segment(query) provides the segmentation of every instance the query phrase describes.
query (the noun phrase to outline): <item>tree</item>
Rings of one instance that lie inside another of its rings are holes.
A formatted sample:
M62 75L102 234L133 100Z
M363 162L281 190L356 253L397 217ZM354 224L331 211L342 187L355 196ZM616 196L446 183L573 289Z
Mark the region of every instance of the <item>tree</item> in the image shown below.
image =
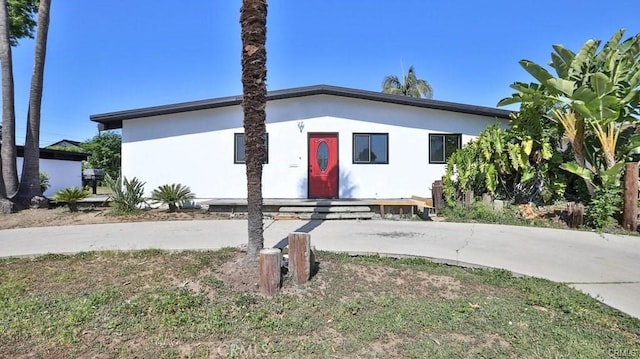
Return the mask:
M115 132L107 131L95 136L90 140L83 142L80 146L82 149L90 154L86 166L90 168L104 169L106 174L107 174L112 178L118 178L120 174L121 162L121 135Z
M50 0L40 0L38 10L37 30L35 46L34 65L30 92L26 135L23 166L18 192L15 201L22 203L36 204L33 201L37 198L41 198L42 194L40 190L39 171L39 159L40 155L39 140L41 113L41 104L43 91L44 75L44 67L45 63L50 13Z
M17 174L15 128L14 90L11 46L16 46L19 39L27 37L33 38L33 30L36 24L32 17L37 8L37 0L0 0L0 62L2 77L2 97L3 101L2 133L0 142L4 144L0 153L0 191L1 213L10 212L13 206L6 198L14 196L18 189L18 178Z
M625 31L621 29L599 50L600 40L588 40L581 48L577 54L559 45L554 45L550 65L555 71L555 76L539 65L527 60L520 61L521 66L539 82L528 84L517 82L511 86L519 92L499 102L499 106L513 103L538 104L542 102L553 102L545 115L559 125L571 145L575 161L563 164L562 168L583 178L592 197L597 186L614 187L624 161L633 153L640 149L640 136L632 133L640 115L640 33L621 42ZM605 184L609 180L614 182Z
M427 81L416 77L413 65L408 69L408 73L404 77L404 81L400 81L400 79L393 75L387 76L384 81L382 87L383 87L382 92L385 93L420 98L424 98L431 99L433 96L433 90L431 86Z
M267 5L266 0L243 0L240 17L242 46L242 63L243 105L244 119L246 173L247 181L248 225L248 255L249 259L256 258L263 246L262 179L262 169L265 151L264 145L266 109L266 33Z
M3 120L2 141L3 145L1 153L2 161L2 171L0 171L0 178L6 190L0 197L13 197L18 190L18 182L16 158L15 121L14 96L14 85L11 47L17 45L20 38L33 37L33 30L36 24L32 17L38 7L35 0L0 0L0 62L2 77L2 99L3 104L2 115Z

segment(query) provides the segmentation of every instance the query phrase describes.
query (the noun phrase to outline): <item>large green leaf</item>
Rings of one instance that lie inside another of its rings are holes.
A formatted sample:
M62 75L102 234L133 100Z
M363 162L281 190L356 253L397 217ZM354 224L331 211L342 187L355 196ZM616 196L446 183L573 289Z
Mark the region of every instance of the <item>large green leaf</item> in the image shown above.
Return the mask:
M569 64L565 62L563 58L558 55L554 53L551 53L552 60L550 65L555 69L558 76L562 78L567 78L569 75L569 68L570 68Z
M542 84L546 84L544 83L553 77L548 71L537 64L531 61L527 60L518 61L522 67L537 80Z
M591 59L593 59L599 45L601 42L591 39L584 44L576 55L571 65L571 71L573 75L581 74L588 70L587 68L589 63Z
M536 176L535 172L532 167L529 167L525 168L522 174L522 176L520 180L520 183L524 184L530 181L536 177Z
M560 164L560 168L564 170L574 174L586 180L593 185L594 176L593 172L581 166L575 162L569 162L567 163Z
M607 170L603 171L599 171L598 175L600 176L603 185L607 186L605 187L618 186L620 183L620 178L622 173L622 169L626 163L623 162L617 162L614 166Z
M575 81L558 78L552 78L547 80L546 85L560 92L569 97L571 97L573 94L575 86Z
M596 95L601 98L605 96L610 93L613 89L613 84L610 80L607 75L601 72L598 72L591 76L591 86Z
M572 52L572 51L565 48L561 45L556 44L552 45L552 46L558 55L562 58L563 62L569 66L572 64L575 57L575 53Z
M574 92L573 97L572 95L573 100L575 100L580 101L584 103L588 103L592 101L598 97L597 95L590 87L586 86L582 86L577 89Z
M510 97L508 97L501 100L497 103L497 106L502 107L500 106L505 106L518 103L522 103L523 101L522 97L518 94L514 94Z

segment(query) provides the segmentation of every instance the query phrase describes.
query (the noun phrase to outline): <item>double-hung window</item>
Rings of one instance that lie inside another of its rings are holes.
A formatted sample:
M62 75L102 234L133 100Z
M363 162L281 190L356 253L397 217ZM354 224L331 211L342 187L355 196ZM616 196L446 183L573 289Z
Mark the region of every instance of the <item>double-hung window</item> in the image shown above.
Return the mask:
M436 164L444 164L451 155L454 152L461 147L461 134L429 134L429 163Z
M384 133L353 133L353 164L388 164L388 134Z
M234 133L234 164L242 164L246 163L245 158L244 133ZM268 152L269 154L268 147L269 142L268 139L268 134L265 134L264 140L265 144L265 152L264 163L267 164L268 162Z

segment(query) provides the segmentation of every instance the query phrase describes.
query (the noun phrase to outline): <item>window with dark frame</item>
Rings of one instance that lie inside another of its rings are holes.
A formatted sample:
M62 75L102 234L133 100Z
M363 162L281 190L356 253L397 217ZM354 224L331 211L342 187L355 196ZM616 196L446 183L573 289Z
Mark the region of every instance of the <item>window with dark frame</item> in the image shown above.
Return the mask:
M444 164L447 160L457 149L461 148L461 134L429 134L429 163L436 164Z
M353 164L388 164L388 134L384 133L353 133Z
M244 133L234 133L234 164L244 164L246 163L245 159L244 138ZM268 146L269 145L268 134L266 134L264 139L265 143L265 153L264 164L268 164L268 155L269 151Z

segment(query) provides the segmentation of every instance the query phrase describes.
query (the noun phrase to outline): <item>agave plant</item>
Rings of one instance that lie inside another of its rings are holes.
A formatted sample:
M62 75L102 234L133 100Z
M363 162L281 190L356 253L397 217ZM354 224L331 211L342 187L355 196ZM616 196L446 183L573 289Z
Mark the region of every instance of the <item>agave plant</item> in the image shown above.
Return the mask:
M144 185L146 184L135 177L130 180L126 178L119 177L115 179L106 174L105 179L105 183L112 193L110 196L111 204L115 213L125 214L128 213L133 213L139 210L139 206L145 203L144 194Z
M60 202L65 203L71 212L78 212L78 204L77 202L89 196L89 192L87 192L80 188L76 187L70 187L58 191L54 194L53 198L55 202Z
M160 203L168 205L170 213L176 211L178 207L182 207L184 203L195 198L195 194L192 193L189 187L181 184L174 184L168 185L162 185L152 191L151 200L155 203Z

